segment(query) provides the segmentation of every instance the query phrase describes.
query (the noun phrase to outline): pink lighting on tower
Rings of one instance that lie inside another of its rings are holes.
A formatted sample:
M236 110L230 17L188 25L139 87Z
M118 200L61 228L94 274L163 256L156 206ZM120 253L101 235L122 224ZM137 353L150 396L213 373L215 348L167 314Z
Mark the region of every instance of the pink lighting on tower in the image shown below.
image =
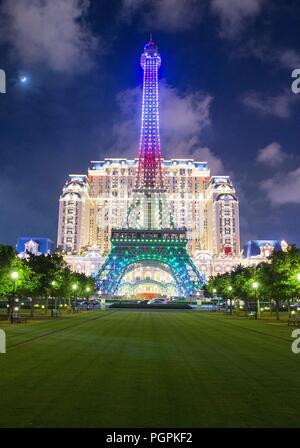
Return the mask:
M136 189L163 189L164 186L161 163L161 154L159 130L158 88L158 70L161 64L161 60L157 46L150 37L150 41L145 45L143 54L141 56L141 65L144 71L143 82L142 122L139 149L138 172L136 182Z

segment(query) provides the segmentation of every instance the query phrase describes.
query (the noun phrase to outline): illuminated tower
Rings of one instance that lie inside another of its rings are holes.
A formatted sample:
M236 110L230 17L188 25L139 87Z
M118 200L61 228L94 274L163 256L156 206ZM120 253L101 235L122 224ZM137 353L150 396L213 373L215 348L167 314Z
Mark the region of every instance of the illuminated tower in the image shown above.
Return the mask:
M141 65L144 71L143 82L142 117L139 152L138 171L136 182L136 189L163 189L164 186L161 163L161 155L159 129L158 87L158 70L161 64L161 60L157 46L151 41L145 45L144 51L141 56Z
M151 40L145 45L141 60L141 65L144 71L141 133L140 138L138 167L135 186L127 218L127 227L120 229L111 229L111 250L110 254L97 274L97 284L102 294L117 294L123 276L130 270L139 265L145 266L154 264L172 275L175 280L178 292L186 297L193 295L201 289L204 281L187 252L186 247L188 241L186 228L174 228L172 217L169 208L168 200L162 172L159 126L158 75L161 60L156 44Z
M159 54L157 45L151 40L145 45L140 62L144 71L143 82L142 116L139 149L138 169L133 197L128 213L127 225L131 228L152 229L173 228L173 223L168 203L166 189L164 185L164 181L162 171L159 126L158 71L161 64L161 59Z

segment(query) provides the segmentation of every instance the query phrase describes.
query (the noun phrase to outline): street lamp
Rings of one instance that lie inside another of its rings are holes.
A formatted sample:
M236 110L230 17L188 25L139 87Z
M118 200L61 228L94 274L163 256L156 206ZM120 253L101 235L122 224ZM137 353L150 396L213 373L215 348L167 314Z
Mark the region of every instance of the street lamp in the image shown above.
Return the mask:
M220 308L220 298L218 297L216 297L217 301L217 309L219 312ZM213 295L215 298L217 291L217 289L215 288L213 288L212 293L213 291Z
M52 311L54 307L56 309L56 303L53 303L53 299L56 299L53 297L53 293L52 296ZM54 279L51 283L51 286L55 287L54 286L56 285L56 281ZM54 304L55 306L53 306ZM52 312L53 314L53 311Z
M19 276L19 273L16 271L12 271L10 275L11 279L13 280L17 280Z
M73 284L72 286L72 290L74 291L75 294L75 292L78 288L78 285L77 284ZM77 296L75 296L75 297L76 309L77 307ZM74 310L74 305L73 307L73 312Z
M232 314L232 298L230 295L230 314ZM229 286L228 289L229 292L232 292L233 289L232 286Z
M258 282L254 281L252 284L252 286L255 291L255 295L257 307L257 314L256 318L260 318L261 316L260 301L258 297L257 291L259 286Z
M14 283L12 284L14 284L13 289L13 294L14 302L18 302L18 301L15 296L16 292L16 281L19 277L19 275L18 271L12 271L10 274L10 276ZM18 312L19 310L19 308L15 307L15 311Z
M86 288L86 292L88 293L92 290L91 289L88 285ZM87 309L89 309L89 298L87 295Z

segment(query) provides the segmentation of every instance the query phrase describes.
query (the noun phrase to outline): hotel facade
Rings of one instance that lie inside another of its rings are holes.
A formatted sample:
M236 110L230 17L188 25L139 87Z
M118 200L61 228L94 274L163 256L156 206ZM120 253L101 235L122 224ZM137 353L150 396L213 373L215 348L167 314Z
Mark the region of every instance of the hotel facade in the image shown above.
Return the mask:
M205 277L232 270L236 265L250 262L251 257L245 258L241 255L239 220L239 202L234 186L228 176L211 176L207 162L198 162L191 159L172 159L163 161L163 168L170 206L176 227L186 227L188 236L188 251L199 270ZM64 252L66 260L72 270L83 272L95 276L111 249L110 237L112 228L123 228L126 224L127 214L137 169L137 160L108 158L102 161L92 161L87 174L70 175L63 189L59 202L58 238L57 245ZM159 273L153 268L141 268L137 277L157 277L161 282L170 283L168 273ZM134 273L130 272L124 279L124 283L134 280Z
M134 183L137 166L137 160L118 159L106 159L102 161L92 162L87 175L70 175L64 187L59 203L58 246L67 254L78 254L88 249L97 248L103 257L107 256L110 250L110 236L112 228L122 228L126 226L127 213ZM200 251L210 252L213 256L225 255L235 256L240 254L239 210L238 201L234 187L228 176L211 176L207 163L181 159L163 160L163 167L165 180L168 191L169 204L176 227L186 227L188 236L188 251L193 258Z
M177 227L187 227L188 241L188 250L201 275L208 279L211 275L232 271L237 265L254 266L266 260L273 250L286 249L285 241L269 240L249 241L242 251L240 244L239 211L239 202L234 186L228 176L211 176L207 162L198 162L191 159L172 159L162 161L170 205ZM95 276L101 267L110 251L111 245L110 241L111 229L117 227L122 228L126 223L127 213L137 168L137 160L109 158L102 161L92 161L87 174L69 175L59 200L58 238L57 245L63 251L65 260L72 270ZM136 268L125 275L119 294L141 293L145 289L156 293L175 295L176 287L169 273L154 266Z

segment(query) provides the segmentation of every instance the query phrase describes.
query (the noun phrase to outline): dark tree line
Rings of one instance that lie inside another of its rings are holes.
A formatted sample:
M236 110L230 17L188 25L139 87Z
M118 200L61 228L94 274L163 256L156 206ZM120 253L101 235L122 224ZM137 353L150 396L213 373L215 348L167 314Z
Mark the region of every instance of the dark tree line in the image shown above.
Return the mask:
M43 255L36 256L32 254L28 254L28 258L22 259L18 258L14 248L10 246L0 244L0 299L4 300L8 300L9 310L11 313L17 296L21 300L30 297L31 301L31 314L33 317L34 307L38 299L43 299L44 303L45 313L47 313L50 297L54 303L55 309L62 300L67 301L70 305L73 298L90 298L95 292L95 283L92 278L80 273L71 272L61 254Z
M285 302L290 312L290 306L293 301L299 300L300 296L300 250L291 244L286 251L274 251L267 262L261 263L255 267L244 267L240 265L233 272L218 275L210 278L205 287L207 295L211 297L218 295L231 302L236 301L243 300L245 304L245 311L249 310L251 302L267 301L274 307L278 320L280 306Z

